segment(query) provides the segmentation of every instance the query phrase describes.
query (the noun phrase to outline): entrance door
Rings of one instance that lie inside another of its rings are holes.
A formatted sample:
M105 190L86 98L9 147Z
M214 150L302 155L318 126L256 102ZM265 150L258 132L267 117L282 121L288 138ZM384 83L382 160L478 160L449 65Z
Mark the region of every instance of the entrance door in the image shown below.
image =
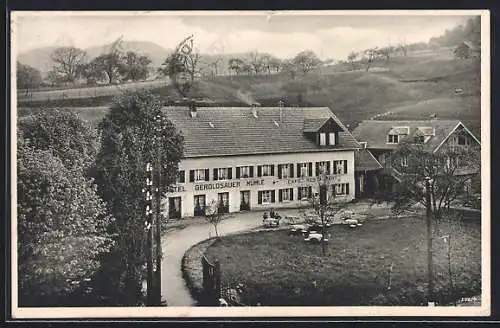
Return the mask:
M219 213L229 213L229 193L227 192L225 193L219 193L218 195Z
M169 200L169 218L181 218L181 197L170 197Z
M195 195L194 198L194 216L204 216L205 214L205 210L206 200L205 195Z
M241 191L240 194L240 211L243 211L250 210L250 191Z

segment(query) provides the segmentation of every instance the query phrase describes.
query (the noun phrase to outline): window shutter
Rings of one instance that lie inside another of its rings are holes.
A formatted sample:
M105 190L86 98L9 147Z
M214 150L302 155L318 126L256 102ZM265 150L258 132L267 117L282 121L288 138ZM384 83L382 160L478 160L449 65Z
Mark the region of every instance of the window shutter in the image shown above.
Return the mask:
M262 191L258 191L258 204L262 204Z
M312 196L312 188L310 185L308 188L308 196L306 197L311 198Z
M216 168L214 169L213 170L213 180L216 181L218 180L218 169Z
M312 162L309 162L308 165L308 176L312 177L313 170L312 167Z
M190 171L189 175L190 174L189 180L190 182L194 182L194 170L190 170L189 173Z
M240 167L236 167L236 179L239 179L240 177Z
M349 183L346 183L345 189L346 187L345 191L347 192L345 192L347 196L349 193Z
M271 176L274 176L274 165L271 165Z
M278 178L281 179L282 177L282 165L280 164L278 164Z
M232 179L232 168L228 168L228 179Z
M347 174L347 160L344 160L344 174Z
M327 161L326 163L327 167L326 171L329 176L331 169L331 161Z
M294 168L293 163L291 163L289 164L290 172L289 174L292 179L294 176Z
M205 181L209 181L209 169L205 169Z
M271 202L274 203L275 203L275 190L272 190L271 193Z
M315 173L316 171L315 175L318 176L320 175L319 166L319 162L318 163L317 161L315 166L316 168Z
M262 176L262 166L260 165L258 166L257 167L257 176L260 177Z
M283 200L283 190L281 189L279 189L279 202L282 202Z
M179 172L179 182L181 183L185 183L185 172L186 171L182 170L180 171Z
M300 177L301 175L300 164L297 164L296 170L297 174L297 177Z
M292 200L293 202L293 190L295 189L291 188L289 190L290 198L289 196L291 202Z
M250 171L249 169L250 173L249 171L249 176L253 178L254 176L254 167L252 166L250 166Z
M298 200L301 200L302 199L301 190L303 188L299 187L298 190Z

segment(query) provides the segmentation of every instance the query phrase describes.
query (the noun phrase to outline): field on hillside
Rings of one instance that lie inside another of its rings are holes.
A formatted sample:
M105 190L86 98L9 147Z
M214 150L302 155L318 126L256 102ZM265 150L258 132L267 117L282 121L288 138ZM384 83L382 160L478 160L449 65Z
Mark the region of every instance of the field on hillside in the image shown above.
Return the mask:
M427 51L410 54L406 57L396 57L386 60L375 62L367 73L361 65L358 70L348 71L323 70L323 72L294 76L282 73L268 76L221 76L211 80L198 81L192 90L190 96L209 101L211 105L232 106L244 106L256 101L265 106L276 106L281 98L287 106L327 106L342 120L353 128L357 122L367 119L428 119L430 114L436 113L439 119L461 119L476 135L480 136L480 70L479 61L454 59L447 49L436 51ZM83 107L107 106L112 102L112 98L119 90L114 86L115 94L78 100L66 99L48 103L21 103L19 107L39 107L43 105L50 107L81 107L75 110L91 120L100 120L100 115L93 116L96 110L85 111ZM156 87L153 82L150 90L164 99L166 105L172 103L180 98L171 85Z

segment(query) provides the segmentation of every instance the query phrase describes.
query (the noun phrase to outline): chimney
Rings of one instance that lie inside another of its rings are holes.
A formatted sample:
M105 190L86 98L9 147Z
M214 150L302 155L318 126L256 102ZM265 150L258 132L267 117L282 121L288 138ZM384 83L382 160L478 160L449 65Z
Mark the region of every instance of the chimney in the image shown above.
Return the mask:
M197 109L195 101L191 101L189 104L189 108L191 117L194 118L197 116Z

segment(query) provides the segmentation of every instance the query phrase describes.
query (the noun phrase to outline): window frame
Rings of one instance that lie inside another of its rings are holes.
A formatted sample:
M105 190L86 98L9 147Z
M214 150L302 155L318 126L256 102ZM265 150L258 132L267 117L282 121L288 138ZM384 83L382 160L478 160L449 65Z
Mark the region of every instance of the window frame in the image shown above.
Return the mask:
M322 146L326 146L327 144L326 137L326 133L324 132L320 132L319 135L319 145Z
M229 180L229 168L217 168L217 181L225 180Z
M281 173L280 171L281 177L282 179L286 179L290 178L290 169L291 165L288 163L286 164L281 164Z
M240 178L248 178L252 177L250 175L250 166L241 166L240 169ZM245 175L245 171L249 171L246 173Z
M334 132L330 132L328 135L328 140L329 140L328 144L331 145L336 145L336 133ZM333 135L333 138L332 137ZM333 140L333 143L332 141Z
M194 169L194 182L206 181L205 169ZM201 171L201 175L200 173Z
M265 164L261 166L261 176L264 177L268 177L273 176L272 171L272 165L268 164Z
M387 143L390 144L399 144L399 134L388 134Z
M291 196L290 188L284 188L286 189L281 189L281 202L283 203L287 203L292 201L290 196ZM285 198L285 193L287 197Z
M261 193L261 203L264 204L272 204L272 191L270 190L262 190ZM268 196L268 200L264 200L267 198Z

